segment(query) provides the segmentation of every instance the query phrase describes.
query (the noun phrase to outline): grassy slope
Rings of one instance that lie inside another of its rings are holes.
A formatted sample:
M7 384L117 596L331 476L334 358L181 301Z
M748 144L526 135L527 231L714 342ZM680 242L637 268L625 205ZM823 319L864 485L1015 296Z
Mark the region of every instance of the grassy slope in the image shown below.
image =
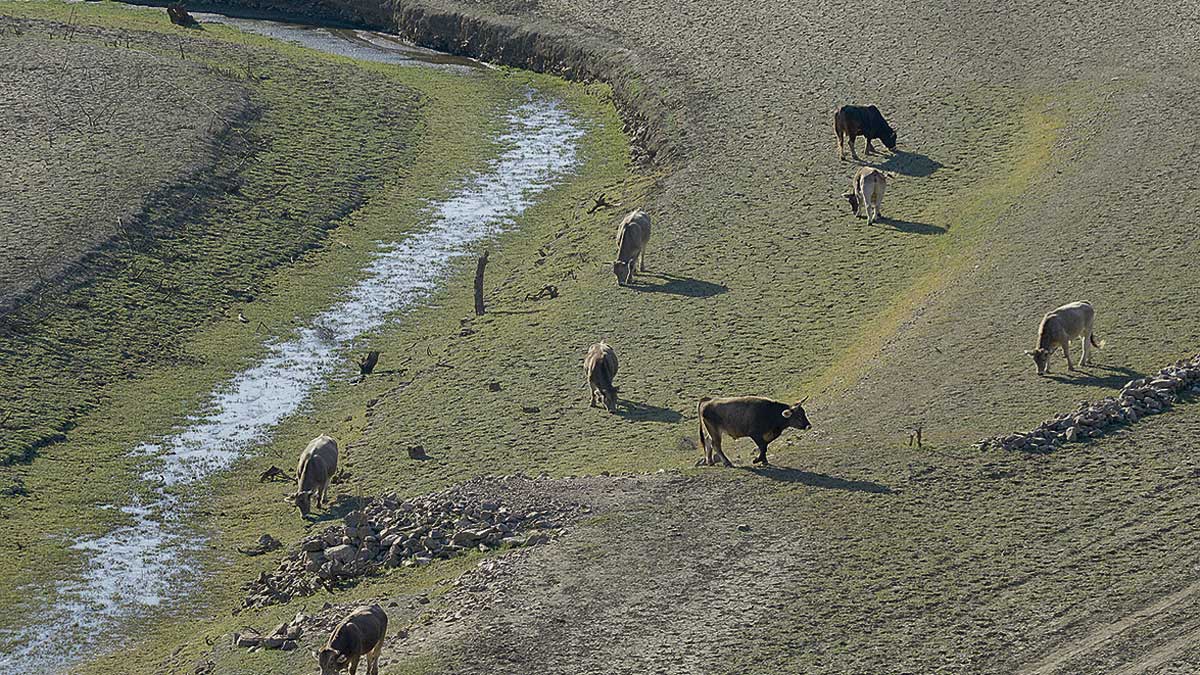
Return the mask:
M29 457L31 446L68 430L84 414L106 399L109 387L122 380L141 377L156 365L186 361L180 341L198 326L226 320L243 307L258 325L254 307L244 307L245 291L253 298L271 267L287 262L325 241L327 232L408 162L413 142L417 93L409 87L386 87L387 76L299 55L296 50L274 49L216 26L197 34L174 28L157 13L138 12L131 21L145 32L122 32L128 47L160 59L178 58L180 39L184 54L219 76L244 79L261 117L228 134L215 167L200 176L152 196L135 222L130 240L117 241L96 260L97 277L4 316L5 342L0 379L14 395L6 401L8 427L0 457ZM122 25L131 10L103 5L70 15L59 3L18 3L4 8L17 16L84 17L94 26L77 33L75 39L101 42L114 37L112 25ZM328 84L340 81L352 95L340 97ZM54 23L45 23L40 30L54 30Z
M235 69L242 49L254 48L254 68L264 77L254 85L266 111L257 133L276 133L285 144L270 160L277 165L297 154L292 171L319 171L323 161L360 167L372 156L386 163L374 181L359 180L355 189L364 193L365 204L332 225L327 244L312 249L295 262L261 275L259 299L235 308L271 327L284 327L329 303L378 238L395 238L422 221L424 203L439 196L488 158L496 114L533 83L561 96L594 124L585 144L580 178L553 192L523 220L526 230L539 236L590 195L625 181L628 151L602 87L569 86L515 72L463 77L436 71L349 63L210 26L203 36L230 51L224 67ZM109 513L95 511L98 504L124 502L135 485L130 480L136 463L125 455L138 442L164 433L230 371L255 358L263 338L249 325L221 317L178 338L177 358L142 369L135 379L110 385L91 411L81 415L67 442L55 445L31 465L4 469L22 481L30 496L3 503L5 522L23 531L47 533L3 554L0 567L9 570L0 592L4 606L19 606L26 586L61 577L76 561L61 547L62 536L101 531L111 524ZM211 507L201 507L221 551L228 551L267 530L288 541L299 535L302 524L280 499L282 487L254 482L260 464L290 465L294 447L319 427L351 442L364 422L365 403L389 385L386 375L354 388L339 380L303 414L282 427L276 442L216 486ZM237 586L270 560L234 558L215 554L203 599L180 623L166 622L156 636L171 650L184 639L193 640L181 659L201 648L192 616L224 617L239 600ZM104 6L83 12L81 21L116 30L174 31L165 21L142 12ZM99 672L134 671L162 657L149 649L136 659L126 652L92 666ZM98 281L89 291L124 296L132 291L130 278L116 274ZM388 114L384 102L399 97L408 104L420 101L400 124L371 117ZM437 298L420 323L441 332L451 320L439 305L456 292ZM405 336L403 326L369 342L385 351L384 370ZM60 18L65 9L56 5L5 5L4 11ZM502 279L525 262L505 252L494 256L489 272ZM396 144L355 160L336 154L390 139ZM219 619L205 634L216 635L247 620L239 617L234 624ZM282 185L300 192L312 182L294 174ZM318 218L310 203L289 203L291 212ZM232 248L246 245L246 233L225 233ZM91 352L76 350L73 356L84 363L103 362ZM371 476L350 450L351 472ZM333 98L332 82L346 87L348 96ZM257 221L246 226L258 236L265 224ZM380 483L373 481L352 490L375 489ZM143 627L148 630L159 620L148 616ZM303 198L318 201L322 195L314 191ZM308 128L318 137L300 135ZM246 261L226 261L237 268ZM223 206L234 213L239 204Z

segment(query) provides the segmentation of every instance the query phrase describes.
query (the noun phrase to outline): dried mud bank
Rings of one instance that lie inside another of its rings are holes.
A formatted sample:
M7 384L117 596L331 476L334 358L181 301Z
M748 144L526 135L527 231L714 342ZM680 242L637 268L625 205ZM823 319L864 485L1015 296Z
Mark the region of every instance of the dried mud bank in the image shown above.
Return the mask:
M531 26L514 18L482 12L438 8L422 2L406 2L402 0L304 0L296 3L277 0L233 0L189 3L191 9L241 16L360 27L393 32L425 48L496 64L555 75L574 81L604 81L612 87L614 104L622 118L636 158L664 166L681 160L680 142L687 129L683 104L671 100L668 87L658 85L641 62L643 57L596 38L543 22ZM158 3L135 0L131 4L153 5Z
M395 493L379 497L364 508L347 514L342 523L303 539L273 573L265 573L246 587L245 607L262 607L287 602L360 577L375 574L386 568L419 566L476 550L484 552L502 547L534 546L548 542L579 516L591 512L591 508L569 499L535 490L538 481L514 477L477 479L449 489L403 501Z
M1153 376L1129 381L1122 389L1117 397L1109 397L1094 403L1083 402L1075 412L1060 414L1026 433L1015 433L987 438L977 445L982 449L994 448L1032 452L1050 452L1066 443L1081 441L1106 435L1121 427L1134 424L1144 417L1165 412L1183 396L1200 394L1200 353L1189 360L1182 360L1161 370Z

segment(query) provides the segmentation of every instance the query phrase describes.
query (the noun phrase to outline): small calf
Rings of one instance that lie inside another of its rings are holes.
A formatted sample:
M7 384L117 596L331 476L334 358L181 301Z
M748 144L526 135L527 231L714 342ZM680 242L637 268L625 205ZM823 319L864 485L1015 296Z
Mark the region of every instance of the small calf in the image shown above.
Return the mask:
M349 675L356 675L357 667L361 658L365 656L367 660L367 675L378 675L379 669L378 662L386 633L388 618L383 609L378 605L358 607L335 628L324 648L318 653L313 653L321 668L321 675L333 675L349 667Z
M1069 343L1072 339L1082 338L1082 355L1079 365L1091 364L1091 347L1103 348L1104 342L1098 341L1093 330L1094 308L1087 302L1075 302L1059 307L1045 315L1039 327L1037 348L1030 350L1025 350L1025 354L1032 357L1040 375L1049 373L1049 357L1055 349L1061 347L1070 372L1075 370L1069 351Z
M584 366L586 373L586 383L591 392L591 407L596 407L598 400L611 412L616 412L617 390L613 383L618 369L617 357L613 348L604 341L591 345L585 357Z
M733 466L721 449L721 434L736 438L750 437L755 443L760 454L752 462L768 465L766 454L768 444L777 438L789 427L805 430L812 427L802 406L808 397L792 405L757 396L746 396L714 399L702 397L698 405L700 443L705 455L696 465L715 465L714 455L718 457L727 468Z

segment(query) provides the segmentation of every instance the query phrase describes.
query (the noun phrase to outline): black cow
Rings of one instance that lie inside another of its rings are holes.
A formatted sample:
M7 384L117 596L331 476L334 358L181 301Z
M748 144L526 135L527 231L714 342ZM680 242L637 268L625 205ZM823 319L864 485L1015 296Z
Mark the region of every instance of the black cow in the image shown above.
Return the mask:
M848 137L849 145L852 157L858 159L854 146L858 136L866 137L866 155L874 154L871 142L876 139L881 140L888 149L894 152L896 148L896 131L886 121L876 106L859 106L845 105L836 111L834 117L834 126L837 137L840 159L845 159L844 137Z
M716 399L702 398L698 404L700 443L705 455L696 465L715 465L714 454L718 456L726 467L733 466L721 449L721 434L736 438L749 437L756 443L759 453L752 463L768 464L766 456L767 445L781 435L783 431L790 427L806 430L812 427L802 406L806 399L792 405L757 396L747 396Z

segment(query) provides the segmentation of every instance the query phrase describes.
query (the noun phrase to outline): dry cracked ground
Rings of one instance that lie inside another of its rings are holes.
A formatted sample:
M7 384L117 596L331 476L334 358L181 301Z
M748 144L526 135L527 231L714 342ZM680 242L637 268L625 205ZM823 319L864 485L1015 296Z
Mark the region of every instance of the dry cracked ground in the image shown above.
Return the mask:
M530 555L500 600L473 615L473 627L435 649L455 657L445 672L602 673L1186 673L1200 669L1196 508L1200 487L1195 458L1200 410L1188 404L1116 436L1038 457L973 451L969 443L991 433L1024 428L1197 350L1200 334L1195 298L1200 247L1193 233L1198 193L1189 180L1197 141L1200 29L1196 9L1150 3L893 3L869 9L850 3L569 0L485 1L439 6L572 31L629 51L685 121L681 159L654 195L656 269L728 289L630 325L621 306L592 308L587 318L595 326L621 326L622 344L671 351L679 358L646 399L684 410L695 393L814 393L814 432L777 445L776 469L713 472L644 483L607 516ZM835 157L830 112L846 102L877 103L899 128L902 153L882 163L897 172L884 210L893 220L874 230L846 216L836 198L853 167ZM1038 380L1025 355L1042 311L1078 298L1098 306L1098 331L1110 341L1099 368ZM757 349L721 350L728 332L764 335ZM920 423L933 445L920 451L901 445L907 425ZM784 382L765 379L782 361L790 375Z

